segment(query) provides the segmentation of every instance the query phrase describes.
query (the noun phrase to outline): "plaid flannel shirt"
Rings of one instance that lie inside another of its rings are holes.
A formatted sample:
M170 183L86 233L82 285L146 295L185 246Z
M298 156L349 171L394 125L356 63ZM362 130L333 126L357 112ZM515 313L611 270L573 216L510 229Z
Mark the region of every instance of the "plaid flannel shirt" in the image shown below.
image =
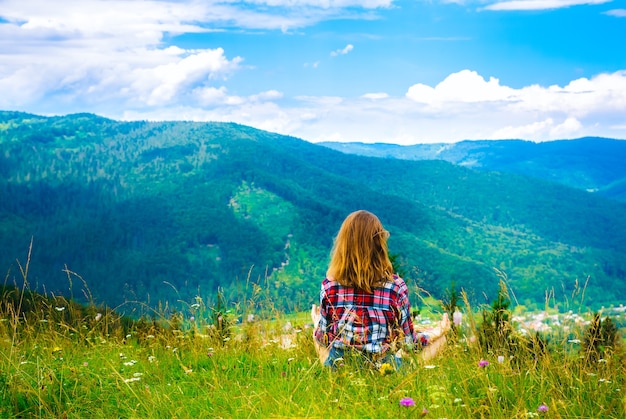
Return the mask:
M315 337L323 346L333 346L337 348L356 348L371 354L382 354L400 342L411 346L422 337L415 334L410 312L410 305L408 295L408 289L403 279L394 275L393 280L386 283L381 287L375 288L371 294L351 287L346 287L326 278L322 283L320 297L320 322L315 331Z

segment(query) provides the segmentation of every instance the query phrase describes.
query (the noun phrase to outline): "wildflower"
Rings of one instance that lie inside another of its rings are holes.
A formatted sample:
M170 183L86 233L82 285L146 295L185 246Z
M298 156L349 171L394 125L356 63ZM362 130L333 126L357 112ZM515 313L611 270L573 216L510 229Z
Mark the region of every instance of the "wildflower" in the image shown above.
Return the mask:
M60 352L62 350L59 346L55 346L52 351L53 353Z
M542 403L537 409L538 412L547 412L548 410L548 406L544 403Z
M484 368L488 366L489 364L489 362L487 360L481 359L478 364L479 367Z
M453 324L458 327L459 326L461 325L462 321L462 314L460 311L456 310L453 314Z
M503 363L504 361L504 356L501 355L497 357L498 363Z
M102 318L102 314L101 313L97 313L95 317L95 321L97 322L98 321Z
M139 377L131 377L133 378L125 379L124 382L127 383L136 381L140 381L142 379Z
M151 355L148 357L148 361L151 363L155 362L156 361L156 357Z
M410 407L415 406L415 402L412 398L408 397L403 397L399 402L399 403L401 406Z
M421 414L423 416L427 415L429 413L428 409L424 407Z
M67 308L63 306L61 307L55 307L56 311L61 312L65 310Z
M380 366L379 371L382 376L392 374L395 370L392 365L388 364L389 363L385 363Z
M132 366L136 364L138 362L135 360L131 360L129 361L124 363L125 366Z
M85 367L89 366L88 365L88 362L84 362L83 365Z
M248 314L247 319L248 322L250 323L254 322L254 314Z
M190 322L194 322L195 321L195 317L193 316L192 316L189 318Z

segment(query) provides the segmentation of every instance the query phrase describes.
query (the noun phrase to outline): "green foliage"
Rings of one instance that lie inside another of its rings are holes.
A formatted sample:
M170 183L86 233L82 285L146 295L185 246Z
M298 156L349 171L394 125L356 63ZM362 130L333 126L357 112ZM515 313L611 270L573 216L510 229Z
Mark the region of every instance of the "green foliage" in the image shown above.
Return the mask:
M218 289L217 298L217 302L215 307L211 307L211 312L212 328L210 329L212 337L222 344L222 345L230 339L232 334L233 321L230 310L226 306L224 296L222 292Z
M339 143L321 143L326 146L343 152L361 155L413 160L442 160L479 170L521 174L527 176L560 183L578 189L596 192L611 198L626 201L626 197L623 192L623 186L626 181L626 169L623 164L626 154L626 142L607 138L585 137L580 139L540 142L509 140L463 141L451 144L418 144L410 146L387 144Z
M614 352L620 343L619 330L613 321L608 316L603 319L599 313L594 313L590 323L585 331L581 347L585 361L589 364L597 363L599 359L603 359L608 355Z
M511 322L510 300L505 282L501 279L497 297L488 309L484 307L481 312L482 316L482 322L478 329L478 338L481 346L486 353L511 353L516 345L513 335L513 329Z
M457 331L457 325L453 322L454 314L455 312L459 311L459 298L460 296L457 290L454 281L446 291L443 298L442 303L443 308L449 319L451 328L451 333L456 335Z
M8 272L6 282L21 285L17 262L33 238L31 283L37 289L80 298L86 291L83 282L72 292L65 269L79 273L97 302L128 307L133 300L152 306L158 301L171 304L200 295L213 295L219 287L227 295L238 295L248 281L268 288L268 293L283 297L275 303L288 310L301 310L317 300L320 282L324 275L332 240L346 214L363 207L377 214L391 233L390 244L395 269L415 284L440 298L453 281L469 293L472 302L485 302L495 297L499 283L493 267L508 272L509 286L520 298L540 307L547 293L571 295L580 278L590 278L585 291L585 303L594 307L622 300L626 292L626 219L624 206L589 194L519 176L476 172L441 161L416 162L348 156L307 142L235 124L178 122L121 122L84 114L48 118L16 112L0 112L0 270Z

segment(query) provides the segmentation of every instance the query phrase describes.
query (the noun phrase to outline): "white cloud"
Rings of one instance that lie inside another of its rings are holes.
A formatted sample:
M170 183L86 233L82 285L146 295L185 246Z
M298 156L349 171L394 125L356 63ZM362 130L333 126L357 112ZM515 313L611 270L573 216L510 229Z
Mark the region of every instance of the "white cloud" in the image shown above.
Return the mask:
M525 10L545 10L563 8L580 5L590 5L607 3L613 0L509 0L494 3L483 8L487 10L502 11Z
M468 70L463 70L459 72L451 74L434 88L423 84L417 84L410 87L406 95L409 99L419 102L433 105L445 102L476 102L510 100L513 93L513 89L503 86L501 86L498 79L492 77L486 82L477 72Z
M563 87L554 85L547 87L532 85L517 89L500 85L499 80L492 77L487 81L475 71L463 70L447 77L435 87L419 84L411 86L405 95L413 101L434 108L462 106L461 104L498 102L495 106L518 111L565 112L578 116L588 114L600 109L608 110L612 109L619 110L626 109L626 71L620 71L610 74L600 74L590 79L582 78L574 80Z
M626 17L626 9L614 9L604 12L604 14L616 17Z
M368 93L361 96L362 98L374 100L385 99L389 97L388 93L380 92L378 93Z
M150 68L137 68L126 75L129 94L150 106L159 105L172 101L187 87L205 83L212 79L223 77L231 71L236 70L241 59L237 57L230 61L225 57L223 49L219 48L214 50L207 50L199 51L183 57L175 61Z
M369 9L372 8L389 7L393 1L389 0L308 0L248 0L247 3L256 4L260 4L277 7L315 7L324 9L357 7Z
M57 108L62 109L65 102L83 103L92 105L120 99L128 106L160 106L172 101L184 100L186 95L198 86L209 85L212 81L224 79L234 71L238 70L242 60L239 56L229 60L221 48L209 50L193 50L187 51L178 49L152 50L143 49L130 54L123 52L100 55L96 54L86 57L89 53L83 54L67 51L55 51L46 56L34 57L33 62L16 64L12 59L0 69L0 107L10 108L16 105L48 101L56 102ZM138 62L136 55L144 57L145 62Z
M526 125L516 126L509 126L499 129L492 133L489 139L564 139L579 136L584 126L576 118L570 117L559 124L551 118L531 123Z
M334 56L345 55L352 51L354 48L355 47L351 44L347 44L343 49L338 49L334 51L333 51L329 54L334 57Z

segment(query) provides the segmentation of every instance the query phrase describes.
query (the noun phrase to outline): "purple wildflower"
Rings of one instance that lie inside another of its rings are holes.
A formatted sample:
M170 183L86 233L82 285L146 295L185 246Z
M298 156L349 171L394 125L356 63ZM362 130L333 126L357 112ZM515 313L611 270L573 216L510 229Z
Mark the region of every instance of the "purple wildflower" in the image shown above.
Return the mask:
M484 368L488 366L489 364L489 362L487 360L481 359L478 364L479 367Z
M422 416L426 416L429 412L429 410L428 409L424 407L421 414Z
M401 406L410 407L415 406L415 402L412 398L408 397L407 397L400 399L399 403Z
M548 406L544 403L543 403L536 409L540 412L547 412L548 410Z

